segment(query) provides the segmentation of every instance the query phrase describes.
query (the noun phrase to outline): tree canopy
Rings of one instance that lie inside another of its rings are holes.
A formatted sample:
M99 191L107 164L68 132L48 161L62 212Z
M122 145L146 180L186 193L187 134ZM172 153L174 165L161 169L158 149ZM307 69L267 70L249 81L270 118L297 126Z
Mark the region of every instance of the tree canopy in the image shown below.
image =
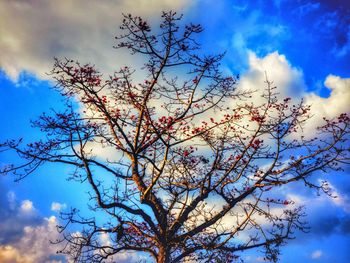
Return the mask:
M302 131L304 124L311 120L310 107L301 101L295 102L290 98L280 98L272 82L267 77L259 91L259 101L254 101L256 91L238 89L239 77L223 73L219 66L224 54L203 55L195 37L203 28L193 23L181 27L181 15L165 11L159 28L153 28L141 17L125 15L121 27L122 35L116 37L116 49L127 49L133 54L143 56L145 63L139 71L128 66L122 67L111 76L105 77L91 64L84 65L69 59L56 59L51 75L56 80L56 88L65 97L66 111L44 114L32 123L45 134L46 139L24 145L21 140L10 140L1 144L1 149L16 151L25 163L3 167L0 173L14 173L20 181L45 163L61 163L75 168L72 178L90 186L91 210L97 214L89 218L80 217L77 208L61 215L65 223L59 229L62 233L62 251L78 262L102 262L126 251L145 252L157 262L183 262L190 259L199 262L235 262L243 251L256 248L264 249L266 260L277 261L279 247L292 237L295 230L305 231L307 227L303 219L304 211L278 194L279 187L295 182L328 193L327 183L316 184L312 178L314 172L336 170L349 161L349 118L345 113L332 120L325 119L315 138L304 137ZM69 232L71 224L80 226L80 232ZM142 81L134 75L140 71L145 75ZM98 147L107 153L102 155L95 152Z

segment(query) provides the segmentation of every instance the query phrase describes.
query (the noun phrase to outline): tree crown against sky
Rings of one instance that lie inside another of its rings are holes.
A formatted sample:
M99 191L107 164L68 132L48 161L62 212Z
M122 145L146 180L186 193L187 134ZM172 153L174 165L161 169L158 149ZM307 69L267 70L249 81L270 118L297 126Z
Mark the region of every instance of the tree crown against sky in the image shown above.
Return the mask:
M62 215L67 224L61 227L63 251L77 261L99 262L129 250L146 252L158 262L180 262L191 259L201 262L231 262L237 260L242 251L257 248L263 249L267 260L277 261L280 245L293 236L295 230L306 230L302 209L293 205L293 200L284 200L277 191L284 185L298 181L303 185L328 192L327 183L319 185L312 180L312 174L318 171L338 170L340 165L348 161L350 151L346 147L349 134L349 118L345 113L334 119L325 121L325 125L319 128L317 138L302 137L303 124L310 120L309 107L301 102L292 102L290 98L279 98L273 83L267 79L261 96L256 96L257 91L237 89L238 77L224 74L220 69L220 61L224 55L202 55L194 36L202 31L201 26L193 24L179 27L180 16L173 12L162 14L163 21L158 30L152 30L149 24L140 17L125 15L121 28L123 34L117 37L117 48L127 48L134 54L144 55L146 61L142 70L145 80L137 82L134 69L125 66L108 78L104 78L92 65L82 65L69 59L57 60L51 73L57 83L56 87L66 99L67 111L44 114L33 124L46 134L46 139L23 146L21 140L2 143L2 148L15 150L26 162L21 165L4 167L2 173L14 173L21 179L32 173L45 162L62 163L75 168L72 178L90 185L92 210L96 212L96 217L82 218L75 209ZM99 148L110 153L107 157L96 154L94 149ZM69 233L71 223L79 225L81 231Z

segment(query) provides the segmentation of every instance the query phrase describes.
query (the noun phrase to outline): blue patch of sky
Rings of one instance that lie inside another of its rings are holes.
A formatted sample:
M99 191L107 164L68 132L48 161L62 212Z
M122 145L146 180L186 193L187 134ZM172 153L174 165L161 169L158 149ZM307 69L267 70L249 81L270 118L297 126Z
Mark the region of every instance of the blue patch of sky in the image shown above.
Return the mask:
M10 139L15 139L24 138L24 143L45 139L45 135L39 130L31 127L31 121L37 119L44 111L48 112L53 108L57 111L63 110L64 106L61 95L52 89L52 85L48 82L38 80L30 74L24 73L20 75L17 83L15 84L10 80L1 71L0 80L0 110L1 114L0 137L0 142ZM72 172L71 168L58 165L52 166L48 165L42 167L33 174L18 183L13 182L14 177L1 177L2 183L7 186L8 190L15 191L18 201L29 199L33 202L35 207L44 214L50 214L51 202L55 201L83 208L85 200L77 196L87 191L87 188L82 187L76 192L77 183L67 182L68 174ZM17 162L22 162L15 153L7 151L0 153L0 163L3 164Z

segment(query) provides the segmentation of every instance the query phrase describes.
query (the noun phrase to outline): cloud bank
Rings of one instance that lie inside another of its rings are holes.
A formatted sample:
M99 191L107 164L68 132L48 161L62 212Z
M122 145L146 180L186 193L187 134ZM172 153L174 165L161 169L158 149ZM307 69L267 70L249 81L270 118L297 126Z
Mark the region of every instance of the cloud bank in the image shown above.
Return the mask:
M12 80L16 80L22 71L27 71L40 78L47 78L46 72L52 67L54 56L61 58L68 57L86 63L92 61L103 71L111 72L124 64L127 57L118 53L111 48L115 44L114 39L122 19L122 13L131 13L138 15L159 17L162 10L183 10L189 5L191 1L180 0L176 1L166 0L158 0L144 1L140 0L130 1L126 0L110 1L100 1L70 0L57 2L41 0L35 1L13 0L0 1L0 50L1 54L0 66Z

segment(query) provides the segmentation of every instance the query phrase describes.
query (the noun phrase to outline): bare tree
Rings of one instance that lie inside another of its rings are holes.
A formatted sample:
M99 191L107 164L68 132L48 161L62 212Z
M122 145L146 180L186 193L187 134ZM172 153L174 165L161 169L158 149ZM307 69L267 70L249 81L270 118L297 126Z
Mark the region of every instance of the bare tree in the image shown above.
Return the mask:
M134 79L134 70L125 66L106 79L91 65L82 65L69 59L57 60L51 73L57 83L56 87L66 99L67 108L65 112L42 115L34 124L46 134L46 140L24 145L19 141L11 140L2 144L0 148L15 150L25 162L21 165L3 167L1 173L14 173L19 181L45 163L61 163L75 167L73 178L91 186L91 210L97 213L92 218L82 218L75 209L62 215L66 223L58 229L62 232L62 251L78 262L99 262L111 260L119 253L132 251L148 253L157 262L235 262L242 251L257 248L263 249L267 260L277 261L280 246L292 237L295 230L305 231L307 227L303 221L303 210L278 195L279 186L301 181L302 185L328 192L327 184L316 185L310 178L314 172L336 170L349 160L349 118L345 113L333 120L325 120L325 125L318 129L318 139L300 136L302 127L310 118L310 108L301 101L293 105L290 98L279 99L271 81L266 81L261 103L251 103L252 92L236 89L237 77L227 76L218 69L223 54L205 56L198 54L200 47L193 36L202 31L201 25L188 24L183 28L178 25L182 17L173 12L163 13L160 28L153 31L143 18L125 15L121 28L123 35L116 37L118 43L115 48L128 48L132 54L141 54L147 59L140 71L145 73L145 80L140 83ZM93 152L96 147L103 147L106 151L115 153L106 158ZM81 232L68 233L70 224L81 225ZM77 109L76 100L81 108Z

